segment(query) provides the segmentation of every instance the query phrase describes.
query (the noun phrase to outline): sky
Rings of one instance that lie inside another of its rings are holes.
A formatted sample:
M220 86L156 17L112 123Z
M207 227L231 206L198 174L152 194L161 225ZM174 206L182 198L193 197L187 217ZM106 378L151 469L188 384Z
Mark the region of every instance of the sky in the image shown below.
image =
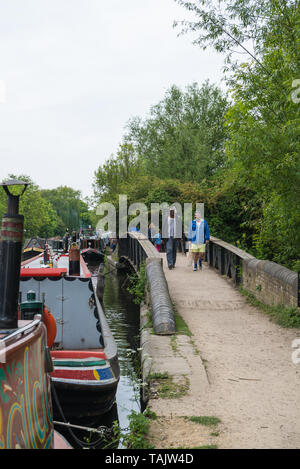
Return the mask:
M179 30L173 28L174 21L188 19L188 12L171 0L0 0L0 179L5 179L8 174L25 174L30 176L36 184L45 189L66 185L82 192L82 197L91 196L94 172L112 154L116 152L124 134L126 123L134 116L147 117L150 107L162 100L168 88L174 84L182 88L194 82L201 84L208 79L222 87L224 57L211 50L203 51L192 43L192 35L178 36Z

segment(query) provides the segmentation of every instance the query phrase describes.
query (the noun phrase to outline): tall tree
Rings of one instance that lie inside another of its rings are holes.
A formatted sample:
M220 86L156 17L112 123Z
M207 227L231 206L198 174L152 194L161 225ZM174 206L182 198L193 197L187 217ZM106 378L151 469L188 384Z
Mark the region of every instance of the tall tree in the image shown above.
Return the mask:
M254 190L262 205L262 217L257 221L253 239L257 255L296 267L300 254L300 138L299 104L291 99L292 87L295 79L300 77L300 2L296 0L236 0L213 2L205 0L192 1L176 0L195 14L195 21L183 24L183 32L192 31L197 34L196 43L205 48L209 45L227 54L227 68L231 73L228 77L234 103L228 112L226 121L228 132L226 153L231 162L231 173L239 183ZM233 60L233 49L244 52L248 60L241 63Z
M150 174L158 177L179 179L183 181L198 181L212 176L224 163L224 144L226 137L226 131L224 127L224 117L228 107L227 99L217 87L206 82L200 87L195 83L187 87L184 91L174 85L167 91L163 100L151 108L149 117L143 121L136 117L129 122L126 138L133 146L138 156L144 163L146 171Z
M60 220L60 234L63 234L66 228L78 230L82 226L92 225L92 212L89 208L87 203L81 198L81 192L72 188L65 186L60 186L59 188L53 189L42 190L41 193L44 199L51 203L57 213Z

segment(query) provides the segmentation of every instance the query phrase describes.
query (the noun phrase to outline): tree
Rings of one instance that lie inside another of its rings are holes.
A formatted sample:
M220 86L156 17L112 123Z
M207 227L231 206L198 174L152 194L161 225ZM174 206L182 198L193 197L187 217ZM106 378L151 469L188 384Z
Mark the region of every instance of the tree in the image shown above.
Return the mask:
M81 199L81 192L66 186L61 186L55 189L42 190L41 194L44 199L51 203L58 215L59 219L59 232L56 233L61 235L65 232L66 228L78 230L82 226L92 225L92 212L89 208L87 203Z
M124 186L129 185L143 175L143 171L142 164L135 151L132 145L124 141L119 147L116 156L112 155L103 165L99 167L95 173L93 186L95 194L94 198L98 201L117 201L119 194L124 193Z
M300 197L300 130L299 107L291 100L292 82L300 76L300 1L272 0L263 1L253 0L219 1L219 9L216 3L203 0L189 2L178 0L179 3L195 13L197 21L184 24L184 32L191 31L198 33L196 43L202 47L213 46L227 55L227 69L232 73L227 80L232 92L233 104L226 115L226 125L228 133L226 151L235 179L238 183L251 188L261 205L261 218L256 220L256 227L252 238L255 255L294 267L300 254L300 215L299 211ZM236 46L247 53L248 61L241 63L233 62L233 50ZM244 223L243 229L249 228L252 221ZM253 50L249 50L249 40L253 41Z
M42 197L39 187L33 182L29 176L23 175L18 176L14 175L9 175L7 179L18 179L30 183L26 191L20 200L20 212L24 217L24 236L27 238L34 236L49 237L53 236L56 230L58 223L58 219L57 214L50 203ZM7 202L7 196L2 189L0 192L0 204L1 216L6 212Z
M224 143L226 139L226 131L224 127L224 117L228 108L227 99L217 87L206 82L200 87L195 83L187 87L184 92L174 85L167 91L163 100L150 109L150 117L143 121L139 118L135 118L128 122L126 140L132 144L137 156L143 163L147 173L160 178L173 178L185 181L199 181L212 176L224 163Z

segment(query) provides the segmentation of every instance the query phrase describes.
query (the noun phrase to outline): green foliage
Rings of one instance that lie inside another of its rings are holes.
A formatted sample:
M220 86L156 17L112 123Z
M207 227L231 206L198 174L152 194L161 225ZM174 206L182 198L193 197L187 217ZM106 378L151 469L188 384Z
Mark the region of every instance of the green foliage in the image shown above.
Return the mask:
M241 287L240 286L240 291L247 299L251 305L258 308L269 316L271 320L275 322L281 326L287 328L300 328L300 314L298 308L294 307L286 307L283 305L269 306L256 299L254 295Z
M195 1L175 0L195 15L195 22L185 22L182 26L182 33L191 31L197 34L196 44L204 48L210 45L227 54L227 82L230 87L233 102L227 113L225 123L227 130L226 151L229 167L223 174L225 187L230 187L229 180L242 190L250 188L255 199L236 199L234 190L232 207L221 207L221 219L225 226L232 228L231 234L224 233L218 215L213 214L212 223L224 239L231 235L240 246L248 249L259 258L269 259L295 269L300 256L300 131L299 106L291 98L293 80L300 78L300 5L298 0L287 1L283 0L243 0L214 3L207 0L199 2ZM246 51L244 63L233 62L233 50ZM236 217L239 205L246 217ZM233 213L232 223L229 222L226 212L230 215L231 208ZM229 195L223 192L225 204L229 202ZM253 41L253 51L249 50L249 40Z
M226 136L226 131L224 127L224 117L228 108L228 103L226 98L218 88L206 82L200 88L195 82L183 91L174 85L167 91L163 100L151 108L149 117L143 121L136 117L128 123L128 131L126 138L132 145L139 159L143 161L145 171L149 174L164 179L170 178L185 181L200 181L214 174L224 163L224 143Z
M149 209L152 203L191 203L204 202L205 216L210 226L211 234L248 251L256 257L271 260L299 271L300 246L300 130L299 105L292 100L293 81L300 78L300 0L234 0L215 2L208 0L174 0L194 15L194 21L182 22L182 33L193 32L196 44L203 48L211 46L226 55L226 78L230 93L230 101L217 87L206 82L201 86L193 84L182 90L176 86L171 87L160 102L152 107L146 120L136 117L129 121L119 152L98 169L95 178L95 193L99 201L110 201L117 205L119 193L127 194L129 203L144 202ZM244 53L243 61L234 59L234 50Z
M22 180L30 184L22 197L21 196L19 211L24 217L24 237L28 238L33 236L50 237L54 235L59 222L58 219L57 214L50 202L44 199L39 188L36 184L35 185L29 176L23 175L16 176L11 174L5 179L17 179ZM6 212L7 204L7 197L4 191L1 188L0 195L0 217Z
M41 193L44 199L51 203L57 214L59 219L58 234L63 235L67 227L71 232L73 229L77 230L81 227L87 228L89 225L94 226L94 213L89 208L88 204L82 200L80 191L78 191L66 186L62 186L55 189L42 190Z
M184 417L188 420L194 423L195 423L206 426L217 426L221 421L219 418L211 416L194 416L190 417Z
M115 202L119 193L127 194L131 202L144 201L148 204L152 202L166 201L171 203L178 195L178 184L175 180L184 181L202 181L213 174L224 165L224 144L226 133L224 126L224 117L228 109L227 99L217 87L206 82L201 88L195 83L187 87L185 92L173 85L166 93L164 99L150 110L150 116L144 121L137 117L130 120L127 126L127 132L117 154L109 158L95 173L94 186L96 198L100 201L106 201ZM163 184L162 180L169 180L169 184ZM156 181L153 185L153 177Z
M190 337L192 336L192 334L188 326L173 304L173 308L175 321L176 325L176 334L179 335L186 335Z
M127 449L153 449L153 447L147 440L147 436L149 432L150 420L156 417L154 413L145 414L132 411L129 417L129 433L124 435L123 441L124 445Z
M17 176L11 174L5 179L18 179L30 183L26 191L20 200L20 213L25 217L24 231L24 237L29 238L35 236L46 238L64 234L67 227L78 230L80 226L95 225L95 214L93 210L90 210L87 202L81 200L80 192L68 187L60 187L56 189L48 190L43 190L31 180L30 176L22 175ZM7 202L7 196L1 188L0 193L0 217L6 212ZM12 187L11 191L18 190Z
M163 399L176 399L186 395L188 391L190 386L190 382L188 377L182 375L182 379L180 382L180 378L176 377L176 381L166 372L162 373L153 373L148 375L147 381L153 381L157 384L157 388L158 396Z
M133 295L133 300L135 304L141 304L145 299L145 290L147 282L147 278L145 262L140 265L140 269L139 274L135 273L129 276L130 285L127 289L129 293Z

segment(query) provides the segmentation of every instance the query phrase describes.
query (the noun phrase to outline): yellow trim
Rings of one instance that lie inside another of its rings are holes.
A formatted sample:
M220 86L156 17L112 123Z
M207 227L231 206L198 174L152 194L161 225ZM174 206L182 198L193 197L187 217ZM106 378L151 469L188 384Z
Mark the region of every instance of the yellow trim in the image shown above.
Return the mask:
M100 381L100 377L97 371L97 370L94 369L93 372L94 376L97 381Z

